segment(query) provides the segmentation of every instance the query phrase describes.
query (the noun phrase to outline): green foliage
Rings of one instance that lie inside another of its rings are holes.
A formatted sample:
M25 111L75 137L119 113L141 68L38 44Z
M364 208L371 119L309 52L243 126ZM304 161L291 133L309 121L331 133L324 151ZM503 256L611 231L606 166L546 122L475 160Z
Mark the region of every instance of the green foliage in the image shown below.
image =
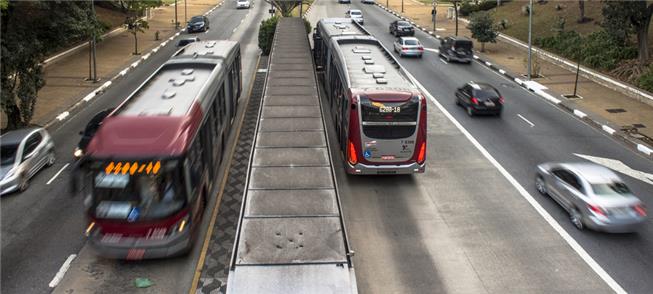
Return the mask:
M474 12L483 11L487 11L493 9L497 6L497 4L496 0L488 0L486 1L480 2L480 3L476 5L469 1L462 2L460 8L459 13L460 11L461 16L468 16L474 13ZM503 0L502 3L509 2L504 0Z
M635 3L632 3L628 1L604 1L602 11L603 17L602 26L614 39L623 44L627 41L630 35L634 33L634 29L629 23L629 16L634 13L632 10ZM633 2L639 2L638 0Z
M271 50L274 38L274 35L279 18L277 15L262 21L260 27L259 26L258 44L264 55L269 55Z
M492 16L489 12L483 11L472 13L469 25L466 27L472 32L472 37L482 43L490 42L495 44L498 34L495 30L494 20Z
M649 70L638 79L638 87L639 87L650 92L653 92L653 70L649 66Z
M637 49L630 46L624 46L606 31L603 30L593 33L585 37L580 36L576 31L564 31L555 36L535 39L535 44L543 48L554 52L572 60L580 60L584 64L594 68L609 70L615 68L621 60L631 59L637 56Z
M8 129L18 128L30 124L38 92L44 85L43 72L41 62L50 54L75 42L87 40L93 31L101 29L98 24L92 21L89 2L65 1L8 1L0 3L2 10L0 41L2 49L1 70L1 101L0 105L7 116Z

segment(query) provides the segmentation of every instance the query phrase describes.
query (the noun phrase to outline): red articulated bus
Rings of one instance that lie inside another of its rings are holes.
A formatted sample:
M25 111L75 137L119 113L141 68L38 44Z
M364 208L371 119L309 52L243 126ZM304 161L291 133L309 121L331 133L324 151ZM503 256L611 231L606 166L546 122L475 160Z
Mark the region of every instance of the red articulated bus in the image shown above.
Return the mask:
M75 170L74 182L77 192L82 194L87 212L88 224L86 231L90 244L101 256L120 259L136 259L159 258L184 254L192 248L225 149L225 145L237 107L237 101L241 91L241 61L239 44L234 41L204 41L190 44L177 52L172 58L159 68L135 91L104 119Z
M333 18L320 20L313 35L316 67L324 72L324 86L341 149L346 158L346 171L351 174L400 174L423 173L425 169L427 128L427 104L425 98L397 61L382 44L368 33L363 27L349 19Z

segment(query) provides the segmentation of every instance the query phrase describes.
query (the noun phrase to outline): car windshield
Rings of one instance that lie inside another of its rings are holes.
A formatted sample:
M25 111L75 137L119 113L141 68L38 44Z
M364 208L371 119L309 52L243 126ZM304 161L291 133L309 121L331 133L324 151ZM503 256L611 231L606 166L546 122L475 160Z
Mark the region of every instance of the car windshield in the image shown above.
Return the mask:
M165 163L166 168L156 172L145 163L132 163L132 167L136 164L137 168L126 168L115 165L118 172L94 169L87 173L87 184L90 188L87 194L91 198L87 200L91 214L98 218L135 221L149 220L165 218L178 212L186 205L186 195L182 179L182 174L176 167L176 161ZM140 168L142 166L147 168Z
M599 183L591 184L592 189L595 194L601 196L609 196L620 195L631 194L630 190L624 183L618 182L611 183Z
M191 17L190 23L196 23L203 22L204 20L201 16L197 16L192 18Z
M408 40L404 40L404 44L407 45L419 45L419 42L417 40L411 39L406 39Z
M476 90L474 93L474 97L481 100L490 99L494 99L499 97L500 96L496 91L488 89L483 89L485 90Z
M410 26L410 24L408 22L404 21L401 21L397 22L397 25L400 26Z
M18 145L2 145L0 148L0 153L1 161L0 163L2 166L11 165L15 162L16 154L18 147Z

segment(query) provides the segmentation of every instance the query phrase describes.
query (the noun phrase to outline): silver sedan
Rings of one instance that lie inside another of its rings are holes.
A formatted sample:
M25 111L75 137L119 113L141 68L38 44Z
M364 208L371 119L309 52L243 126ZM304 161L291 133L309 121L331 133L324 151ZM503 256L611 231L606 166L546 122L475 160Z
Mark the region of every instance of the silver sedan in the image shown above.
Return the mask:
M599 231L619 233L635 231L646 219L647 215L645 206L613 171L603 166L591 163L545 163L537 166L537 173L535 181L536 188L542 195L548 195L557 202L569 213L571 222L579 229L586 227Z
M0 168L0 195L18 190L22 192L28 187L29 179L44 167L53 165L55 161L54 143L51 137L45 129L37 127L31 127L22 129L10 131L4 134L0 138L0 153L1 157Z

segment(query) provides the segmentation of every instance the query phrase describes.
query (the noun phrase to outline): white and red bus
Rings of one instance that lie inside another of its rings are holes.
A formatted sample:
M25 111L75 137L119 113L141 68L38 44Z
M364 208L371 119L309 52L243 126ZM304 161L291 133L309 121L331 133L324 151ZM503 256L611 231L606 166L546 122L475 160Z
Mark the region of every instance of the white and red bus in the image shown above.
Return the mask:
M425 171L427 128L427 113L426 100L398 62L382 44L368 33L364 28L350 19L334 18L320 20L313 35L314 47L314 57L317 68L323 70L324 87L330 106L331 117L336 130L341 149L346 159L346 171L351 174L398 174L421 173Z
M172 58L159 68L135 91L104 119L75 170L75 189L83 195L88 221L86 233L93 248L102 256L121 259L135 259L158 258L183 254L190 250L199 230L200 223L225 150L225 145L237 107L237 103L241 90L241 60L239 43L233 41L204 41L190 44L177 52Z

